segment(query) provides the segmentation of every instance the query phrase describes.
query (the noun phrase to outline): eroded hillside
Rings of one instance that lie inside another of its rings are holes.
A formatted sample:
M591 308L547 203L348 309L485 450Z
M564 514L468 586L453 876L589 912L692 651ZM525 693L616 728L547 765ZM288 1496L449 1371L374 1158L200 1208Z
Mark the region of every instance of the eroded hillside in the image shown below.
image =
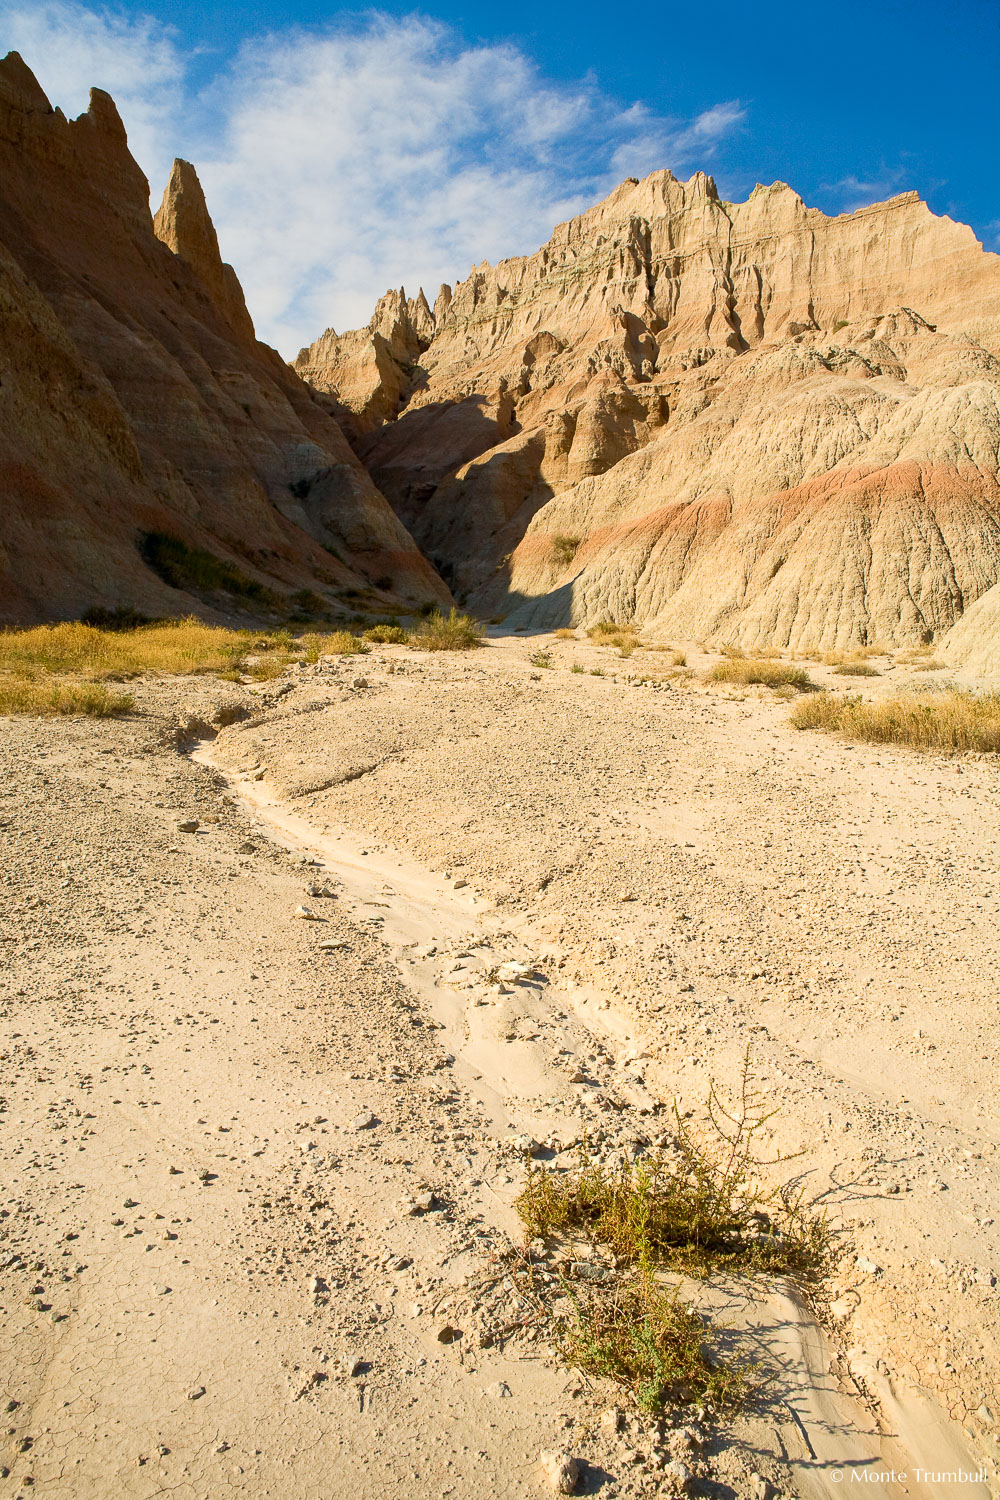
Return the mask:
M94 89L87 113L72 121L52 107L20 56L12 52L0 68L0 623L69 616L96 605L174 614L188 609L283 600L306 587L333 602L347 590L383 598L448 599L444 588L347 444L338 425L275 351L257 341L235 272L223 262L194 167L176 163L154 228L146 179L128 151L125 129L109 96ZM149 567L148 536L171 539L174 571ZM179 577L178 544L191 577Z
M703 173L684 184L659 171L641 182L628 181L593 209L561 226L537 254L480 267L434 302L388 292L366 329L338 336L330 329L295 365L344 422L375 481L447 580L482 609L538 626L630 618L672 634L796 646L915 642L942 634L997 580L1000 557L1000 362L1000 257L984 253L967 227L935 217L913 192L836 219L809 208L785 184L757 188L745 204L726 204Z

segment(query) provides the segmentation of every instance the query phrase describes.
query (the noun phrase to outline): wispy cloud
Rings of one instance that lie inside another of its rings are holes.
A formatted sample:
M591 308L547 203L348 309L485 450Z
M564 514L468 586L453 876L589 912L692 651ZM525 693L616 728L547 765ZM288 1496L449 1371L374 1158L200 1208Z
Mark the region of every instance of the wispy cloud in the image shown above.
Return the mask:
M74 0L0 0L4 34L32 66L51 98L73 113L86 106L86 88L94 82L114 94L156 198L173 154L196 161L225 253L237 267L261 335L289 354L331 324L349 328L366 320L377 296L389 285L424 286L432 297L441 281L463 276L473 262L532 250L547 238L554 224L585 207L621 179L665 166L681 172L709 165L720 143L740 127L745 113L737 101L718 103L691 119L660 118L640 103L624 108L589 79L569 85L545 78L529 57L512 45L468 46L453 30L423 16L395 19L370 12L334 27L282 30L246 43L198 94L176 35L150 19L92 10Z
M60 105L69 116L87 109L89 87L100 87L113 96L127 125L132 153L148 173L161 177L173 158L169 142L183 111L182 100L185 87L185 67L174 31L150 17L127 17L107 10L92 11L69 0L34 0L27 4L0 3L0 37L4 50L17 50L35 73L53 103Z
M833 195L835 200L845 212L852 212L859 208L887 199L905 190L911 185L907 169L903 166L889 167L884 166L866 180L853 175L846 176L832 183L822 183L823 190Z

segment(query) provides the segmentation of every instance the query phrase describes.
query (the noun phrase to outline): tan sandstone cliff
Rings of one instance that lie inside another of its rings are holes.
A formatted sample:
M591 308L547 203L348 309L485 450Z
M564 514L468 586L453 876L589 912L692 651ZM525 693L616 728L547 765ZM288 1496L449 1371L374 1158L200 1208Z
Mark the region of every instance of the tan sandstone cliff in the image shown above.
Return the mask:
M703 173L685 183L659 172L623 184L597 207L559 227L537 254L478 267L434 303L387 293L367 330L325 337L300 354L295 366L349 421L355 447L407 526L451 584L480 607L539 625L633 619L670 634L793 646L878 641L906 643L944 633L1000 576L1000 257L984 253L967 227L933 215L914 193L831 219L781 184L756 189L745 204L724 203Z
M177 161L153 227L146 180L128 151L125 131L110 97L94 89L88 111L72 122L52 108L26 64L13 52L0 65L0 624L73 616L90 606L131 606L154 614L234 605L225 590L190 592L171 587L142 559L143 537L151 532L178 538L282 599L305 586L333 601L378 584L371 597L448 599L444 588L351 450L335 420L274 351L257 342L235 273L223 263L195 170Z

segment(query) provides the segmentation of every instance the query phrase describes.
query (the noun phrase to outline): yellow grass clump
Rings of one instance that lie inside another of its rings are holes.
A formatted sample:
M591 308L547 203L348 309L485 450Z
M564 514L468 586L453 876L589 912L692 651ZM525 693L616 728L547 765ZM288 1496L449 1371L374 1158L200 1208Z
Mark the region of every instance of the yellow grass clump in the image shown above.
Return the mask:
M576 635L575 630L568 628L561 628L554 632L555 638L561 640L576 640Z
M977 695L960 689L929 694L907 693L869 703L857 696L841 697L822 692L797 704L791 715L791 723L798 729L816 728L836 732L848 738L948 752L975 751L983 753L1000 753L1000 694Z
M62 715L84 715L96 717L108 717L127 712L133 707L134 700L129 694L111 691L102 683L54 681L27 677L0 678L0 716L15 715L47 716Z
M461 614L453 606L447 616L436 609L410 633L409 640L410 647L430 651L471 649L482 645L485 632L484 626L468 614Z
M633 624L619 625L608 621L601 621L587 630L588 637L598 646L605 646L617 648L621 657L629 658L637 648L643 647L637 629Z
M775 688L788 687L802 691L809 691L814 685L804 668L769 659L747 658L741 656L729 656L711 669L707 681L743 685L762 685Z
M302 637L302 643L308 661L315 662L323 655L340 655L367 654L371 648L365 640L347 630L340 630L328 633L310 633Z
M193 618L175 622L148 625L125 631L99 629L76 621L0 633L0 672L29 676L72 674L96 681L137 675L144 672L187 674L221 671L232 667L248 649L250 638L242 632L207 625Z

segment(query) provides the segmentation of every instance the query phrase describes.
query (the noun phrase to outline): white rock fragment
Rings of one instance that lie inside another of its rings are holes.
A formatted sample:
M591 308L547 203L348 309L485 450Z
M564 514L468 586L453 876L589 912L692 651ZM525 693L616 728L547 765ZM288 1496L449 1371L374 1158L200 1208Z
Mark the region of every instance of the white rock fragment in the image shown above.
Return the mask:
M549 1484L555 1493L568 1495L574 1493L583 1473L583 1465L580 1460L562 1451L541 1451L540 1462Z

